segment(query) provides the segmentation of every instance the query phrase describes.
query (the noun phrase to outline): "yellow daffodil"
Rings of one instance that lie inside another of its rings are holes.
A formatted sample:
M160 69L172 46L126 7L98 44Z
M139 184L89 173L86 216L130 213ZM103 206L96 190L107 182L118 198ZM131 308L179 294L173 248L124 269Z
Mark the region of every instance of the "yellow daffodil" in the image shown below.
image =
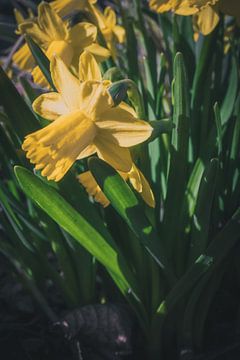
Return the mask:
M116 42L121 44L124 43L125 39L125 29L121 26L117 25L117 19L116 14L112 8L108 6L108 7L105 8L103 13L98 9L96 9L98 16L97 15L98 26L105 40L106 44L110 51L114 59L116 56Z
M137 119L133 114L133 110L125 103L115 107L112 99L107 89L107 83L100 81L82 80L82 70L78 79L71 73L64 62L58 57L52 57L50 68L53 82L58 92L51 92L40 96L33 102L33 109L43 117L54 122L44 128L31 134L26 137L22 147L27 152L27 156L37 169L50 180L59 181L65 174L77 159L85 158L95 153L119 171L128 172L132 167L132 161L128 147L141 143L150 137L152 132L152 127L144 121ZM91 67L95 77L95 66ZM86 73L91 74L91 70Z
M129 180L135 190L140 193L143 199L149 206L154 207L155 205L154 195L153 194L150 186L144 176L132 161L132 165L130 171L127 172L119 171L119 173L125 181ZM80 56L79 69L80 74L79 76L82 81L91 80L102 81L101 73L98 65L93 56L89 52L85 52ZM88 171L79 175L79 181L85 188L90 195L93 196L96 201L101 203L105 207L109 205L109 201L103 193L98 185L95 180L90 171ZM136 113L123 102L120 106L124 108L128 108L136 118ZM128 158L132 158L130 152L128 154Z
M54 54L56 54L60 56L68 67L72 66L76 72L77 70L79 55L86 49L93 54L100 61L104 60L110 55L109 51L96 43L97 33L97 29L93 24L85 22L77 24L70 29L66 23L65 24L56 12L51 8L49 4L42 2L38 8L38 18L33 20L28 20L20 24L19 27L21 33L30 35L44 51L47 57L51 60ZM19 67L25 70L29 70L34 63L31 55L29 58L29 50L26 44L15 54L14 60ZM48 86L47 81L37 65L32 72L33 77L35 82L43 87Z
M85 10L91 15L93 23L99 28L105 40L107 46L111 52L111 54L115 59L116 55L116 43L123 43L125 40L125 29L121 26L117 25L117 19L116 14L113 9L109 6L105 8L103 13L96 5L97 0L85 0L81 1L77 0L56 0L51 3L51 5L61 16L65 16L76 11L80 11Z
M171 10L175 12L176 14L188 16L189 15L193 15L193 19L194 29L196 32L200 32L204 35L207 35L213 31L219 22L220 17L220 13L221 13L236 17L239 22L240 16L240 2L235 0L172 0L168 1L160 0L150 0L150 7L154 10L158 12L162 12ZM195 40L198 37L195 33Z

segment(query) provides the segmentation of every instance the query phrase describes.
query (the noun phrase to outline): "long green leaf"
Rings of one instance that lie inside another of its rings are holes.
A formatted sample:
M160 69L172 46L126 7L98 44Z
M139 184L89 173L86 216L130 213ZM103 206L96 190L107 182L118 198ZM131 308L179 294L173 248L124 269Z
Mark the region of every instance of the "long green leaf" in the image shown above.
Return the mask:
M50 62L42 50L35 42L31 37L27 35L26 38L27 43L29 47L34 58L43 74L50 85L55 91L55 89L54 84L53 84L50 72Z
M187 177L188 157L189 133L189 117L190 113L189 104L189 97L186 73L182 55L177 53L174 62L173 97L174 112L173 117L175 128L172 133L172 139L170 159L170 165L167 186L167 194L164 206L164 214L162 232L165 245L169 259L173 260L173 255L174 249L176 247L178 268L182 267L183 258L182 253L182 249L183 245L180 238L181 227L180 214L182 209Z
M95 179L100 187L115 209L139 238L147 251L158 264L168 275L171 280L173 279L168 263L167 259L164 253L164 249L161 245L161 243L158 239L158 235L150 223L145 215L144 210L136 196L127 184L117 172L109 165L102 160L97 158L89 158L89 167Z
M28 197L38 204L42 209L77 241L84 247L104 265L116 283L119 288L123 293L135 307L135 310L139 312L139 308L141 308L141 316L144 313L141 307L141 304L135 293L137 285L120 252L116 245L110 237L105 238L85 219L62 197L56 192L56 190L46 184L29 171L22 167L15 167L15 172L20 185Z
M29 108L20 95L11 81L0 66L0 91L1 95L0 99L0 103L3 107L11 123L13 129L20 139L21 141L29 133L39 128L38 122L32 111Z

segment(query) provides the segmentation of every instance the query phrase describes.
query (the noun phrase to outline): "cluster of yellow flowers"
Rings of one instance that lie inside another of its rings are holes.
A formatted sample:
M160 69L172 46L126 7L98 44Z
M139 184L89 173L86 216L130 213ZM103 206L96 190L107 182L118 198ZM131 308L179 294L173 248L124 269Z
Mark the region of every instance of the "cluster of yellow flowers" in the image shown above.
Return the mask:
M20 34L28 34L38 43L50 61L50 68L52 80L57 92L48 92L38 97L33 104L34 111L46 119L50 120L51 124L25 137L22 147L37 170L41 170L41 174L51 180L60 181L77 159L82 159L96 153L99 157L114 167L125 180L129 180L131 184L149 206L155 206L153 193L146 179L133 162L129 148L148 139L152 133L152 128L148 122L138 119L136 113L130 106L122 102L116 107L108 90L110 82L102 79L101 73L98 63L111 55L115 57L115 41L124 42L124 29L116 24L116 16L113 10L107 7L103 13L97 8L96 1L55 0L50 4L43 2L38 6L38 18L31 16L26 21L17 13ZM27 43L16 52L13 60L21 68L32 72L34 81L44 87L49 86L40 69L35 64ZM91 195L104 206L109 205L108 201L95 181L92 175L89 171L79 175L79 180ZM80 10L89 11L94 23L80 22L72 27L60 17L68 14L74 10ZM102 34L108 48L101 47L97 42L98 29Z
M177 14L187 16L192 15L194 28L196 32L200 32L205 35L207 35L213 31L217 25L220 19L220 13L221 13L236 17L238 22L240 19L240 1L236 0L150 0L150 5L151 9L159 13L168 11L172 11Z

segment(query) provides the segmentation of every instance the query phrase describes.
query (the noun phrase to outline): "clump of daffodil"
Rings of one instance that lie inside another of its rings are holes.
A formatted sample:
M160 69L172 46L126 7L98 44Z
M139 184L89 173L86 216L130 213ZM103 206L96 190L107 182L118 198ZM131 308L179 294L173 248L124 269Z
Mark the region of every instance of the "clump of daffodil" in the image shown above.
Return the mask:
M221 13L236 17L239 22L240 16L240 2L235 0L169 0L150 0L150 5L151 9L160 13L171 10L177 14L186 16L193 15L193 19L194 29L196 32L200 32L204 35L207 35L213 31L219 22Z
M153 193L149 184L140 170L136 166L132 160L132 164L130 170L126 172L117 169L122 178L126 181L129 181L137 192L139 192L143 199L149 206L153 207L155 206L155 202ZM96 61L92 55L88 52L84 52L80 57L79 65L80 77L83 80L93 80L102 82L105 85L109 85L109 82L103 81L99 67ZM89 195L93 196L96 201L100 203L105 207L109 205L109 201L108 200L96 182L93 176L89 170L79 175L78 178L80 182L85 188L89 194ZM126 109L133 114L134 117L137 117L133 109L123 102L119 106ZM128 158L132 158L130 152L128 154Z
M51 3L51 5L61 16L65 16L70 14L76 11L87 11L90 15L93 22L100 30L105 40L107 46L111 53L114 58L116 57L116 43L122 44L125 40L125 29L121 26L117 24L117 19L116 14L113 9L109 6L105 8L103 13L96 5L97 1L95 0L85 0L81 1L77 0L56 0Z
M59 16L51 7L48 3L42 2L38 8L38 17L35 19L29 19L20 23L19 28L20 33L29 35L42 49L50 60L53 56L55 54L59 55L67 66L72 67L74 71L77 71L79 55L86 49L93 54L100 62L110 56L109 51L96 43L97 33L97 28L93 24L85 22L77 24L71 28ZM34 62L32 57L26 44L18 50L13 59L22 70L28 70ZM36 83L44 87L48 86L46 79L38 66L36 66L32 72L33 78Z
M44 93L34 101L33 108L35 112L53 122L44 128L26 136L22 147L37 170L41 170L41 174L50 180L59 181L66 173L77 159L81 159L96 153L101 158L119 171L128 172L132 169L133 164L129 148L144 141L150 137L153 129L147 122L137 119L132 108L126 104L122 103L115 107L107 87L109 82L100 81L100 72L95 66L84 64L79 72L79 79L70 72L63 60L55 56L51 59L50 68L52 79L57 92ZM86 80L90 76L99 80ZM88 68L87 73L83 68Z

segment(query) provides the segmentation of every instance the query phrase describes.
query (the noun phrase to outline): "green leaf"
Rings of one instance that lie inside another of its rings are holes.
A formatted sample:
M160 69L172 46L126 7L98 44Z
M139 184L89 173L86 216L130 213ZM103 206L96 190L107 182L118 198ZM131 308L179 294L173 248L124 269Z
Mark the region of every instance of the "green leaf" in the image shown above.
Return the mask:
M237 94L238 90L239 77L238 68L238 63L235 57L233 56L232 55L232 59L228 77L229 79L227 90L225 92L223 101L220 112L221 114L221 121L222 127L228 121L233 111Z
M189 257L190 263L194 262L196 258L205 252L208 242L209 234L210 219L213 199L214 197L216 182L217 175L219 167L219 161L216 159L212 159L208 166L206 168L204 173L202 177L197 200L196 208L194 213L191 238L191 244Z
M170 158L170 165L167 184L167 193L164 208L164 213L162 229L162 233L168 257L173 260L173 251L176 250L178 268L182 267L185 246L181 243L181 219L179 214L181 214L187 179L188 161L189 129L189 116L190 112L189 107L189 102L188 83L182 54L178 53L175 57L174 62L173 98L174 111L173 120L175 127L172 132L172 140Z
M30 36L26 35L26 41L29 47L34 58L43 74L51 87L56 91L55 87L52 81L50 70L50 61L41 49Z
M222 124L220 110L217 102L216 104L215 102L214 109L215 120L217 132L217 140L218 156L220 156L222 152L222 136L223 138L222 131Z
M89 168L98 184L115 209L119 214L127 223L129 226L138 237L147 251L158 264L168 275L171 282L173 279L163 248L158 240L158 235L148 220L145 215L144 209L138 199L128 185L116 171L112 167L102 160L94 157L93 157L88 160Z
M141 313L141 320L144 316L144 312L141 306L141 302L137 297L135 293L137 285L120 252L116 245L110 237L105 238L85 219L60 195L56 191L56 190L46 184L29 171L22 167L16 166L15 169L16 176L20 185L28 197L38 204L42 209L77 241L103 264L114 280L119 288L134 306L136 311Z
M11 81L0 66L0 91L1 95L0 99L0 103L3 107L11 123L12 128L21 140L29 133L34 131L39 128L38 122L32 111L29 108L20 95Z

